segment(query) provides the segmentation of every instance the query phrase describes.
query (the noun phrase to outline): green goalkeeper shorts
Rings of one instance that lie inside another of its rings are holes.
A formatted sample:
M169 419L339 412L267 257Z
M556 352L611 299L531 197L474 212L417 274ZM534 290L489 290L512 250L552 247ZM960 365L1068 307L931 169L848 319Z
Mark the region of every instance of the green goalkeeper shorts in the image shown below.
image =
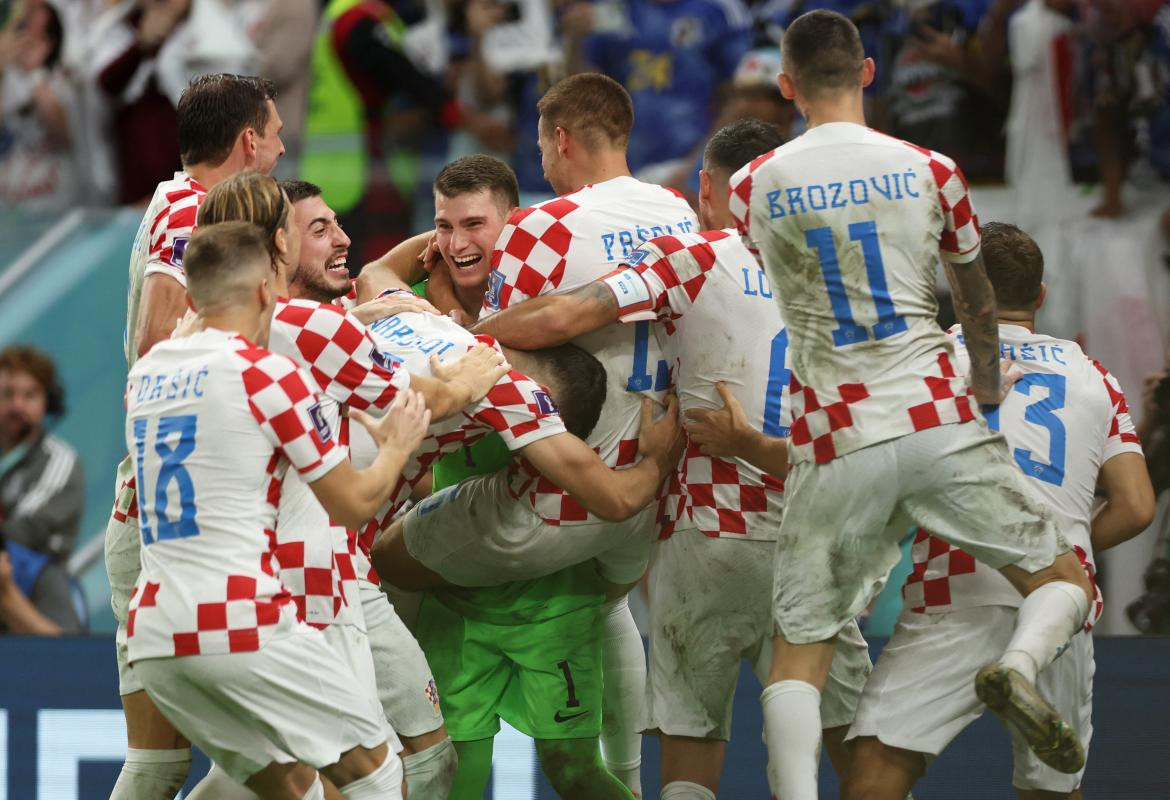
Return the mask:
M600 735L602 710L601 607L590 605L550 619L524 624L503 625L463 617L429 594L424 598L415 631L439 688L446 727L453 741L470 741L492 737L499 731L501 718L520 731L536 739L592 738Z

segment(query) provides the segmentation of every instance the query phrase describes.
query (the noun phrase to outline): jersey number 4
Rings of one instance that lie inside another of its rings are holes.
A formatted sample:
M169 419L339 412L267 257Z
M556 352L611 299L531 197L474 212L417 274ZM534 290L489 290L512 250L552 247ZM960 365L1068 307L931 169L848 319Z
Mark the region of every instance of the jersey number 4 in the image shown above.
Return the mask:
M149 497L144 471L148 441L148 419L134 420L133 429L136 445L137 487L140 529L144 545L149 545L162 540L198 536L200 531L195 519L195 491L192 479L184 463L185 459L194 451L197 419L195 415L175 415L159 417L152 448L161 461L154 487L153 522L147 512L144 498ZM168 497L172 482L176 485L179 503L179 513L175 520L168 516Z
M846 346L869 340L870 331L855 321L842 276L836 245L831 227L822 227L805 231L806 244L817 252L825 281L832 310L839 326L831 333L836 347ZM873 339L880 340L908 330L906 320L897 314L890 294L880 249L876 223L872 221L854 222L848 226L850 241L860 243L872 297L878 313L877 323L872 327Z

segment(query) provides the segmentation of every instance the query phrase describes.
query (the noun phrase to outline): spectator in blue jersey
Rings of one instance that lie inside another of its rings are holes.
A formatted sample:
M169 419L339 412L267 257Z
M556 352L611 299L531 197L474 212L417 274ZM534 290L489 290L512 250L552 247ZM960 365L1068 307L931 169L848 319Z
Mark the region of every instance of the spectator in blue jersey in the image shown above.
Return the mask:
M751 16L741 0L600 0L590 3L577 3L566 8L562 18L568 72L601 71L623 84L633 99L635 122L629 145L629 166L641 179L656 183L687 168L711 129L737 64L751 45Z

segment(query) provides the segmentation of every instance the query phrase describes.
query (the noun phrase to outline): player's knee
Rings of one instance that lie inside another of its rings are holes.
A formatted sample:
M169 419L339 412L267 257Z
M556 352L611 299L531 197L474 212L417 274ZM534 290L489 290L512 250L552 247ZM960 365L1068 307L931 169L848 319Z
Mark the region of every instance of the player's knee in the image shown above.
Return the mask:
M925 762L921 754L885 746L874 737L861 737L851 742L849 768L843 784L842 797L846 800L903 800L924 770Z
M448 737L442 741L403 757L402 761L411 800L443 800L448 797L458 769L459 760L455 747Z
M587 796L588 789L602 779L605 772L595 745L592 751L579 746L573 746L567 742L537 741L537 755L542 770L557 793L563 796Z

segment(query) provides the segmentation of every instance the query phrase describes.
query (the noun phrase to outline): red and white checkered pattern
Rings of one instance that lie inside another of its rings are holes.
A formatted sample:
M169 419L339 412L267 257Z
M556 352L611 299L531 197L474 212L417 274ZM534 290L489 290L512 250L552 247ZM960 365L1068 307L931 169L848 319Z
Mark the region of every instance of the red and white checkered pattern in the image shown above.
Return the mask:
M740 232L759 253L792 337L789 348L794 385L802 388L802 397L793 396L792 461L824 461L928 427L967 418L959 382L937 382L939 355L947 352L946 338L936 325L935 277L939 256L956 263L974 260L980 249L980 233L963 174L948 157L851 123L820 125L739 170L731 179L730 207ZM931 394L922 398L924 379Z
M183 266L183 254L195 227L198 208L206 194L206 189L185 173L175 173L173 178L159 184L144 214L134 241L129 262L129 283L125 351L128 364L133 364L137 356L137 343L135 338L143 285L147 275L160 273L168 275L186 287L186 275Z
M788 428L786 411L782 406L786 386L771 373L785 364L773 365L772 345L783 329L782 319L758 264L731 229L657 238L641 246L632 261L635 265L604 279L618 297L630 271L643 282L647 302L618 306L621 321L658 320L663 350L673 367L682 410L719 408L723 403L714 384L721 381L730 385L751 425L765 430L765 416L775 414L774 426ZM680 465L676 480L684 487L682 505L694 525L706 535L765 540L776 539L782 508L782 484L743 460L727 461L706 457L692 445ZM668 494L659 518L678 519L669 509L672 499ZM643 296L635 287L625 297L636 299ZM660 539L670 535L673 524L660 530Z
M498 433L509 448L516 451L531 443L566 431L547 391L534 381L514 370L502 377L477 405L445 420L433 421L425 439L404 468L403 473L388 502L362 531L357 532L351 554L357 574L375 583L379 580L368 559L369 550L378 531L385 527L410 496L413 485L429 474L432 466L443 455L460 450L489 433ZM409 326L410 336L402 337L376 324L369 329L378 349L400 362L412 374L431 375L429 354L437 352L441 361L454 360L480 342L499 347L490 337L476 337L446 317L419 313L399 314L402 325ZM365 430L355 426L350 429L354 463L360 466L372 460L376 449Z
M382 356L368 330L351 314L333 305L306 300L295 299L279 303L274 315L270 340L272 350L292 358L306 368L324 395L343 405L361 409L388 407L400 389L409 388L409 374L404 370L395 370L393 363Z
M483 307L485 315L543 293L572 290L605 276L631 257L638 246L658 236L686 234L698 226L693 210L674 192L624 175L515 213L501 234L493 256L493 271ZM656 337L649 337L638 377L650 387L631 392L628 387L635 370L635 331L623 326L610 326L574 340L577 345L599 357L607 371L607 395L600 419L587 442L611 468L636 461L641 395L661 400L669 380L669 372ZM543 518L561 524L597 520L545 480L531 499ZM517 473L518 486L528 479Z
M837 432L853 427L855 421L850 407L869 398L869 393L865 383L841 384L822 398L812 387L804 386L793 372L790 382L793 422L790 438L790 446L795 450L810 449L815 463L827 463L839 455L836 443Z
M139 518L144 532L154 530L141 552L142 569L130 608L129 653L131 661L147 658L256 650L270 638L291 632L298 623L292 598L277 576L280 563L275 526L282 481L290 463L308 483L330 471L345 457L344 449L334 445L331 431L316 421L318 399L310 379L291 361L219 330L209 330L161 343L134 365L128 380L127 442L143 484L138 487ZM156 440L159 418L191 418L186 451L178 463L167 458L179 445ZM160 517L171 519L193 505L195 530L162 539ZM162 386L173 375L198 377L177 382L170 392L139 389ZM135 423L145 423L146 437L139 452Z
M925 430L939 425L973 421L977 415L972 393L965 378L956 374L950 358L945 352L940 352L937 357L939 372L937 376L929 375L923 378L930 397L928 401L909 407L908 412L915 431Z
M1077 343L1037 334L1019 326L999 326L1001 357L1011 359L1022 376L997 410L998 424L1013 457L1029 477L1028 484L1050 509L1060 531L1070 543L1096 586L1094 560L1090 539L1090 523L1099 472L1106 460L1123 453L1142 453L1123 395L1115 379L1103 366L1087 358ZM916 611L938 612L983 605L1019 605L1019 595L1001 574L920 529L913 545L913 570L902 590L907 606ZM956 368L967 370L968 357L958 325L950 331L956 345ZM1100 588L1087 627L1091 627L1102 611ZM1032 468L1038 463L1060 468L1053 473ZM1062 395L1055 396L1045 385L1063 385ZM1028 375L1045 376L1043 381L1030 383ZM1060 444L1053 447L1053 435Z

